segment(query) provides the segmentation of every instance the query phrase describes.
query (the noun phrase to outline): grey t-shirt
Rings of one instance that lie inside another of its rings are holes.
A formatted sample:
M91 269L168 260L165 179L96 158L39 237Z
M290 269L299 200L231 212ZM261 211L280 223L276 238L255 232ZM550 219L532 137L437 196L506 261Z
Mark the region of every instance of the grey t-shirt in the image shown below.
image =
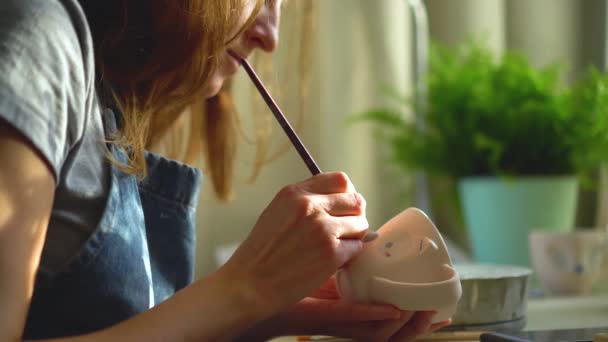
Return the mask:
M51 167L57 182L52 212L40 267L51 272L60 270L76 254L95 228L104 210L110 181L110 166L105 158L104 135L99 103L96 97L93 43L85 16L76 0L0 0L0 118L23 134L39 151Z

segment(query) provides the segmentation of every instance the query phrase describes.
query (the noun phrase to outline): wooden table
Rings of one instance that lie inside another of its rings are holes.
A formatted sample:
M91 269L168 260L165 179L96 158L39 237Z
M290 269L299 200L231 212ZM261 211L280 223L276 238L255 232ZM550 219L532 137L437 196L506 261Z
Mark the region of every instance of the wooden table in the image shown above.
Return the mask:
M528 312L527 316L528 322L526 330L542 330L563 329L588 328L608 326L608 295L596 295L598 296L581 297L534 299L528 302ZM296 341L296 337L283 337L273 340L273 342L292 342Z

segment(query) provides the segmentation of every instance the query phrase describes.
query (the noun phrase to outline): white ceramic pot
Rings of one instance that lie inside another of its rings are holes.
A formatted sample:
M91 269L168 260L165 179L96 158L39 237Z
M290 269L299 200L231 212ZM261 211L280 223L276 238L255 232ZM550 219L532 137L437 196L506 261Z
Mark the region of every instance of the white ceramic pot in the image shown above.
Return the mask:
M529 239L530 252L535 272L543 289L553 295L582 295L590 293L594 285L602 275L604 264L604 259L607 254L608 242L608 233L602 230L588 230L586 231L576 231L568 233L563 233L536 231L531 232Z
M445 244L439 232L427 216L419 209L409 208L393 218L378 230L379 236L376 240L366 243L361 254L346 267L338 272L337 277L338 288L341 296L347 300L363 303L378 303L391 304L403 310L418 311L438 311L433 321L435 323L447 320L455 313L458 301L462 293L460 279L452 264Z

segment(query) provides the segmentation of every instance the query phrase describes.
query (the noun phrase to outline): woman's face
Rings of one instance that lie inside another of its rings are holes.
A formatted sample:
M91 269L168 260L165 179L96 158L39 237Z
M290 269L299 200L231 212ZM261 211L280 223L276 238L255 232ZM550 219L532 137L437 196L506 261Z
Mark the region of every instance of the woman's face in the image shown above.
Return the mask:
M264 5L252 25L238 36L226 49L220 58L219 66L212 76L206 88L206 97L211 97L217 94L226 80L237 72L240 66L239 62L230 55L227 51L231 51L241 56L246 58L256 49L260 49L271 54L276 49L278 42L279 36L280 12L282 0L266 0ZM250 1L248 8L244 10L243 22L250 16L255 6L255 2Z

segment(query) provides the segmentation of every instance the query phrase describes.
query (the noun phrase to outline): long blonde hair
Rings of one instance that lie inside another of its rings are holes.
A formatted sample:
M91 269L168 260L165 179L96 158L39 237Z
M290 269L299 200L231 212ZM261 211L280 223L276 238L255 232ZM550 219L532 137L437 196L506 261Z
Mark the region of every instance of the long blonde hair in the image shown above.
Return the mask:
M220 54L224 53L226 45L231 39L230 35L241 20L246 0L104 0L80 0L89 21L95 46L96 64L99 79L110 86L112 94L121 111L121 130L111 140L129 156L128 164L118 165L126 172L144 177L146 173L144 151L154 137L163 134L161 127L169 127L189 105L198 103L205 86L218 65ZM257 0L257 6L243 28L250 24L263 4L262 0Z
M179 159L189 163L196 163L198 156L204 157L206 173L211 177L215 193L222 201L231 198L238 143L242 142L254 146L252 153L238 155L243 159L238 166L251 166L248 182L253 183L261 172L262 168L292 149L291 144L275 121L263 100L258 95L254 87L250 85L251 101L248 105L253 118L253 132L246 132L241 125L241 121L231 97L232 82L227 82L218 96L208 100L204 104L192 106L180 117L180 121L163 136L161 143L155 146L155 151L159 151L175 159ZM272 55L261 53L252 55L250 61L273 95L283 105L287 115L292 115L290 121L298 129L303 127L309 93L311 70L314 60L313 54L316 35L315 25L317 12L313 1L289 1L289 6L284 7L282 16L289 21L282 24L281 35L286 35L281 44L287 63L279 63ZM282 1L285 6L288 1ZM275 146L272 142L280 144ZM281 64L281 68L276 67Z
M209 99L202 98L202 89L217 66L219 54L224 52L226 44L232 39L229 35L242 17L245 0L107 0L102 3L97 0L80 0L89 17L95 43L97 67L101 79L110 84L123 115L122 129L113 141L131 156L128 165L118 165L126 172L144 177L146 172L143 150L164 143L163 152L172 158L195 164L203 157L207 174L211 179L215 193L222 201L230 198L237 143L240 130L239 121L231 95L231 83L227 82L217 95ZM285 150L285 146L271 155L268 150L268 128L264 127L255 134L256 151L252 179L256 177L265 162L274 159ZM310 62L309 50L305 46L310 45L309 38L301 41L298 71L301 77L300 102L306 95ZM313 27L312 3L306 2L300 30L309 32ZM263 0L258 0L255 9L242 28L241 32L252 22L263 4Z

